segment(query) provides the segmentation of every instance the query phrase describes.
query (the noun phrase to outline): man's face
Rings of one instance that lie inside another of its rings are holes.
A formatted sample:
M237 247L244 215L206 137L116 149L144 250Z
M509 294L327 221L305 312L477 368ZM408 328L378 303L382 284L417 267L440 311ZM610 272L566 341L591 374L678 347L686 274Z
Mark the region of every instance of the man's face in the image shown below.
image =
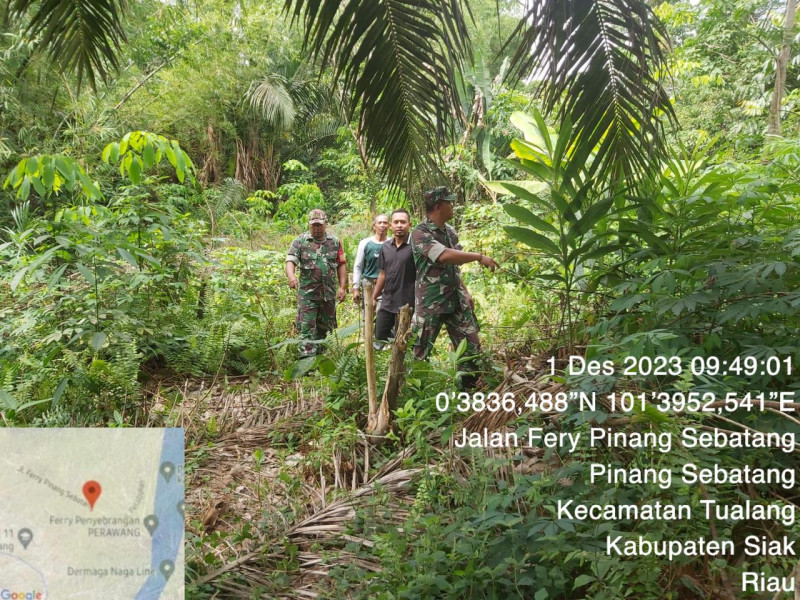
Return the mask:
M322 223L310 223L309 226L309 230L312 236L316 239L321 239L325 236L326 230L326 224Z
M389 227L389 221L388 217L382 215L377 217L374 223L373 228L374 231L378 236L383 237L386 233Z
M392 217L392 227L393 233L396 238L405 238L409 231L410 223L408 216L402 212L397 212Z
M445 221L452 219L453 215L453 205L451 201L443 200L437 204L437 209L439 213L443 217Z

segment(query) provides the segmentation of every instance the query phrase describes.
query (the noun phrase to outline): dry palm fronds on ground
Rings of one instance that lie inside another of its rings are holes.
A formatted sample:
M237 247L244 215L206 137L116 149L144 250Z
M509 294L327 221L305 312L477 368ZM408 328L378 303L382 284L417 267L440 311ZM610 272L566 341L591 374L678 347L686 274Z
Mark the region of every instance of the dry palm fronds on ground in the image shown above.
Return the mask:
M241 556L198 580L198 584L210 582L230 572L236 572L237 578L220 581L218 588L236 597L250 598L253 587L269 585L268 571L262 565L283 557L287 541L300 549L298 556L298 569L292 574L301 586L292 591L295 596L317 597L313 589L318 577L327 575L331 567L356 562L362 567L371 570L380 570L377 564L356 558L348 552L338 551L326 557L323 551L312 552L309 548L345 541L361 543L369 547L372 543L367 540L345 534L359 508L365 508L374 500L376 492L380 491L383 498L388 498L382 506L393 522L399 525L408 515L408 506L414 501L408 485L420 469L390 470L383 469L379 475L347 497L332 502L264 543L256 549Z

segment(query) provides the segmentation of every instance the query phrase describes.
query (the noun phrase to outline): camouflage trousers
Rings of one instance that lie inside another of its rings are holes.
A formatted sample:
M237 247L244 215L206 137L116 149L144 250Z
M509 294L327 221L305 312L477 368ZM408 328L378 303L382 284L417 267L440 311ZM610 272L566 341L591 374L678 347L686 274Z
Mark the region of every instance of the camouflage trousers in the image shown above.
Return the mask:
M417 339L413 349L414 357L419 360L427 360L444 323L454 348L457 348L464 338L467 342L466 356L477 356L481 350L478 334L479 326L473 310L467 310L454 313L427 315L414 314L412 324L413 336Z
M320 340L325 338L327 334L336 328L336 301L325 302L301 296L298 299L298 307L295 326L298 337L304 340ZM299 357L312 356L321 352L321 344L299 343Z

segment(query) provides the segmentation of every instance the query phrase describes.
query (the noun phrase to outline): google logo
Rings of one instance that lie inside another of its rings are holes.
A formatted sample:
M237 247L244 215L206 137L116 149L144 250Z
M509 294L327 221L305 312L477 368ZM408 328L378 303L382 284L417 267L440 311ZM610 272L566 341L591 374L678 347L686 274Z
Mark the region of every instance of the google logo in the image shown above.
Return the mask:
M2 589L0 592L0 600L42 600L44 597L43 593L32 590L28 592L20 591L18 592L7 589Z

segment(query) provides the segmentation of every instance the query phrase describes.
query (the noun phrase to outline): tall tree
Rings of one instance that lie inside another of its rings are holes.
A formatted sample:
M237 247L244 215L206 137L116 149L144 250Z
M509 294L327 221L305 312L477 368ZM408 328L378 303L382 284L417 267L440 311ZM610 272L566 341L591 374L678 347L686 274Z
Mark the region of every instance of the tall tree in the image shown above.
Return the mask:
M779 136L781 132L781 116L780 111L785 89L787 71L791 50L791 43L794 36L794 27L796 8L796 0L787 0L784 22L782 44L776 60L775 83L769 110L767 134Z
M437 151L457 131L459 116L455 86L463 64L470 62L471 46L468 23L471 18L470 0L285 0L285 10L304 25L306 46L322 65L332 65L335 83L343 84L348 114L362 124L367 156L380 166L390 182L410 188L437 176ZM568 114L575 125L570 142L588 148L600 145L592 170L598 175L641 172L647 165L645 158L660 150L663 130L654 115L657 111L673 119L672 107L658 77L664 66L665 32L645 0L531 0L508 44L519 45L511 69L516 76L539 78L547 110ZM13 0L16 13L32 10L31 31L43 34L47 46L70 65L93 79L95 72L104 77L117 63L117 50L124 36L119 17L126 0Z

